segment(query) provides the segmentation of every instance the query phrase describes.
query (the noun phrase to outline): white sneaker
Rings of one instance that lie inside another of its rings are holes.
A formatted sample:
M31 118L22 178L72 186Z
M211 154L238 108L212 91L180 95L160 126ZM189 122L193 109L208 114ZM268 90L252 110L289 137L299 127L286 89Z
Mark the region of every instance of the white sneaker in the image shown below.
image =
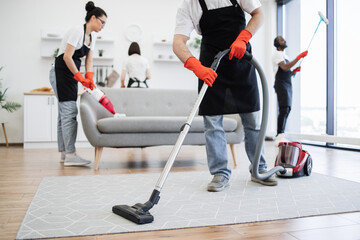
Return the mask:
M66 157L64 162L64 166L83 166L91 163L91 161L86 160L82 158L77 155L75 154L77 153L73 153L71 154L66 154Z
M66 152L64 150L63 152L62 150L61 155L60 163L64 163L65 161L66 156Z

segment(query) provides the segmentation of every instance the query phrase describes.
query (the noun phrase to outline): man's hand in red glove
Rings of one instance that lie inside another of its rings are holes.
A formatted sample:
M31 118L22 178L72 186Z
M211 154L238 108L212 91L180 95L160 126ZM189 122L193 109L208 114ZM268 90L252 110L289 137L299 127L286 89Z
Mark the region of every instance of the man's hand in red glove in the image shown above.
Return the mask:
M74 79L81 83L83 86L92 90L96 87L93 82L94 81L84 78L83 75L79 72L78 72L74 75Z
M305 51L303 52L296 57L299 61L300 59L306 57L308 53L308 51Z
M231 61L233 57L240 59L243 57L246 50L246 44L248 43L252 36L252 34L248 31L244 29L245 30L242 30L236 39L232 44L230 47L231 50L229 54L229 58Z
M296 72L300 72L301 68L302 67L296 67L296 68L292 70L292 74L293 76Z
M213 82L214 82L217 77L217 74L213 69L203 66L199 60L194 57L191 57L187 59L184 65L184 67L194 72L194 73L197 77L205 82L208 86L212 87Z

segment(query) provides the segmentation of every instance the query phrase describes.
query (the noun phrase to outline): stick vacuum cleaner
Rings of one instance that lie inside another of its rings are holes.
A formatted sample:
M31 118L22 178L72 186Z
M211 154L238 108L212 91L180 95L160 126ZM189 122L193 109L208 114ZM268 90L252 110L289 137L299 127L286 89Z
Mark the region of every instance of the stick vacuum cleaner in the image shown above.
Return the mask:
M84 87L84 90L92 96L93 96L96 101L97 101L106 109L111 113L112 113L115 118L124 117L125 115L126 114L122 114L116 113L115 109L112 103L109 99L105 94L105 93L98 88L96 87L92 90L88 88Z
M195 116L208 87L207 83L203 85L193 108L185 124L182 126L181 131L176 143L173 148L168 160L156 185L148 201L144 203L138 203L133 206L125 205L119 205L113 206L112 211L116 214L138 224L142 224L151 223L154 219L154 218L149 211L155 204L157 204L160 198L160 192L172 167L172 166L184 140L191 126L192 121ZM250 53L246 52L243 58L251 62L255 67L260 75L263 91L263 102L262 119L260 132L251 173L253 177L262 180L268 179L274 174L279 171L284 171L283 166L277 166L270 170L266 173L260 174L258 170L260 161L260 156L263 145L267 125L268 113L268 104L269 100L267 82L263 71L257 61L252 56ZM215 71L216 71L222 58L231 51L228 49L218 53L215 57L211 67Z

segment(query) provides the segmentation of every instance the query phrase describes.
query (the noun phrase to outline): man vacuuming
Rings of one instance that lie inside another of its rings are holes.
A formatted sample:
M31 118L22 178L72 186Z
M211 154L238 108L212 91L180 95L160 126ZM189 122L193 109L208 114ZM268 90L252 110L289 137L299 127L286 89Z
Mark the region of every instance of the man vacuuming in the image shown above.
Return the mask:
M251 53L251 46L249 41L262 24L263 16L260 0L184 0L177 13L173 49L178 58L184 63L184 67L192 71L199 79L199 91L205 81L209 87L200 105L199 114L203 116L205 128L206 147L208 164L210 172L214 177L207 187L207 191L221 191L228 186L231 173L228 163L227 145L226 138L222 123L224 114L240 114L245 134L245 146L251 169L259 136L260 122L260 101L255 69L250 63L242 58L246 50ZM185 45L194 29L202 36L200 59L196 59ZM221 62L216 74L210 67L215 55L219 52L231 48L229 56ZM277 184L276 180L272 178L262 180L251 177L252 181L266 185L273 186ZM259 172L263 173L267 171L267 165L263 154L261 154ZM246 25L245 12L251 15L250 21Z
M308 51L301 52L293 61L289 61L284 51L287 46L285 39L281 36L277 36L274 40L274 45L276 48L272 58L273 65L273 69L275 76L275 82L274 87L277 95L278 105L279 106L278 111L277 134L276 145L282 140L282 135L285 130L287 119L291 110L292 102L292 82L291 78L296 72L300 72L301 67L297 67L291 71L291 68L301 59L307 56Z

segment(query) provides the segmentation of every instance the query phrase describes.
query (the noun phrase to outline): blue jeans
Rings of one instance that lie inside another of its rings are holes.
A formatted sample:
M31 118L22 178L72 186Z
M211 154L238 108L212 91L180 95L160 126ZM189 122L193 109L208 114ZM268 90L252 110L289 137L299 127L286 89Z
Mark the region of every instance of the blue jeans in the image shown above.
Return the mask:
M57 138L58 148L59 152L65 151L67 153L72 153L76 152L75 144L77 135L77 126L78 124L76 119L78 112L76 101L67 101L63 102L58 102L58 108L57 131ZM49 79L52 87L57 98L58 98L56 83L55 70L53 65L50 71Z
M226 139L225 132L223 128L223 115L217 115L213 116L203 116L205 128L206 149L208 165L211 175L222 175L229 179L231 174L231 170L228 166L228 162L227 145ZM260 130L260 122L259 118L260 114L260 110L256 112L248 113L243 113L239 114L242 121L243 126L245 135L245 148L248 158L250 162L249 171L252 169L252 164L253 162ZM261 153L259 166L259 170L265 170L267 166L264 156L264 150L262 149Z

